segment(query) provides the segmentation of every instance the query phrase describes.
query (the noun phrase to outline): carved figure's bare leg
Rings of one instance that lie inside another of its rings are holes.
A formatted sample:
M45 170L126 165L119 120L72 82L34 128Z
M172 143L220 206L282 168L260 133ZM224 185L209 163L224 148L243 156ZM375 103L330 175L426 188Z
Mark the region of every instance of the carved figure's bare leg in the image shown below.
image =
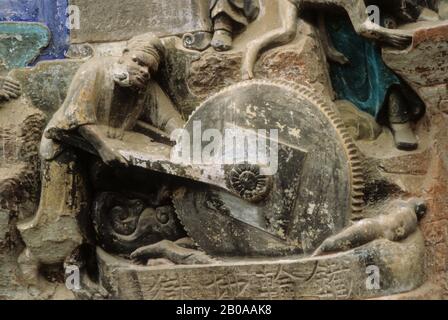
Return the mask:
M388 29L372 22L369 18L364 0L345 0L341 1L337 1L347 12L355 30L359 34L365 37L381 41L400 48L409 46L412 41L412 32L402 30Z
M346 64L350 61L345 57L345 55L340 52L335 48L333 43L329 35L328 34L325 21L325 17L323 13L319 13L318 20L319 28L319 32L321 36L321 41L327 57L330 61L338 63L344 65L342 64Z
M259 54L263 50L273 45L280 45L285 44L293 40L297 34L297 30L298 8L288 0L278 0L279 4L279 16L281 17L282 25L281 27L270 31L264 34L263 36L248 43L245 54L243 58L242 73L242 79L246 80L254 78L253 70Z
M325 253L337 252L342 251L346 251L351 249L362 245L372 241L381 237L383 233L382 227L380 223L374 219L365 219L349 227L338 234L327 239L323 243L316 251L313 255L316 256Z

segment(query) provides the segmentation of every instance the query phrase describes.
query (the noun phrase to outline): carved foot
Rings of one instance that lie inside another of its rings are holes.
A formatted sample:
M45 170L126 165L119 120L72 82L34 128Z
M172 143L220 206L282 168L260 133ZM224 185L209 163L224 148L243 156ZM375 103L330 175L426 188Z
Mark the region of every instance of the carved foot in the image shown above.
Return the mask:
M216 260L206 255L204 252L189 248L193 244L182 238L179 242L175 242L164 240L158 243L140 248L135 251L131 254L131 259L139 261L143 261L152 266L164 264L190 265L209 264L215 264Z
M391 124L391 129L393 134L396 147L400 150L408 151L412 151L418 149L418 142L416 137L409 123L402 124Z
M327 54L328 59L339 64L344 65L348 63L349 63L349 59L343 54L337 50L333 48L334 49L328 49Z
M379 40L383 42L387 43L393 46L394 47L402 49L409 47L412 43L413 38L412 34L410 34L406 32L398 31L400 30L383 29L383 31L379 33Z
M369 19L360 29L360 34L368 38L372 38L390 45L397 48L402 49L406 48L412 44L413 36L412 32L402 30L392 29L388 29L377 25L373 23Z
M214 34L211 44L214 49L221 52L230 50L232 48L233 38L232 40L232 35L230 32L223 30L216 30Z

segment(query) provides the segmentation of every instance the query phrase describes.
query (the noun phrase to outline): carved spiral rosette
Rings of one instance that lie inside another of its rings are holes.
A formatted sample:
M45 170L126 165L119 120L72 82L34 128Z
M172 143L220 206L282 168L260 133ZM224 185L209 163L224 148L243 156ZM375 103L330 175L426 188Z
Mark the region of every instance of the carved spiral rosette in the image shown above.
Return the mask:
M261 200L267 195L270 190L271 185L271 181L269 177L261 175L259 166L250 164L240 164L235 166L234 166L228 175L228 187L238 193L242 198L251 202L256 202Z

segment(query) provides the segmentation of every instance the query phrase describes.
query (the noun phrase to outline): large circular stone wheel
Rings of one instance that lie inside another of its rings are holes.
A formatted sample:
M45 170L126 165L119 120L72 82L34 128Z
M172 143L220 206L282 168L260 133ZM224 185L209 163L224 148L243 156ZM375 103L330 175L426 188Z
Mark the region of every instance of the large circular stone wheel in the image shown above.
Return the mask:
M257 167L250 164L236 164L228 170L228 186L241 195L240 197L218 188L198 183L193 183L176 191L173 200L178 215L188 234L207 253L214 256L279 256L311 253L328 237L336 233L348 225L351 215L361 210L363 185L362 170L356 147L353 143L342 122L334 111L333 105L315 96L309 88L280 81L252 80L231 86L207 99L191 116L185 128L193 135L194 125L200 122L203 131L209 129L219 130L224 136L226 128L233 126L247 130L277 129L279 148L278 171L271 177L262 176Z

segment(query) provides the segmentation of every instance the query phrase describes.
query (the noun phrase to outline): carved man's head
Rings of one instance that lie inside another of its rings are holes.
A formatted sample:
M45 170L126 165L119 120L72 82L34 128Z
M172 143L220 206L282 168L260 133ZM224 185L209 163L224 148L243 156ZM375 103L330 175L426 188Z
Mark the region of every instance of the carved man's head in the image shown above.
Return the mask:
M120 61L120 65L122 66L121 71L115 74L115 79L118 84L126 87L134 87L140 89L144 89L153 75L157 72L164 56L165 50L162 43L158 37L151 33L140 35L130 39Z

